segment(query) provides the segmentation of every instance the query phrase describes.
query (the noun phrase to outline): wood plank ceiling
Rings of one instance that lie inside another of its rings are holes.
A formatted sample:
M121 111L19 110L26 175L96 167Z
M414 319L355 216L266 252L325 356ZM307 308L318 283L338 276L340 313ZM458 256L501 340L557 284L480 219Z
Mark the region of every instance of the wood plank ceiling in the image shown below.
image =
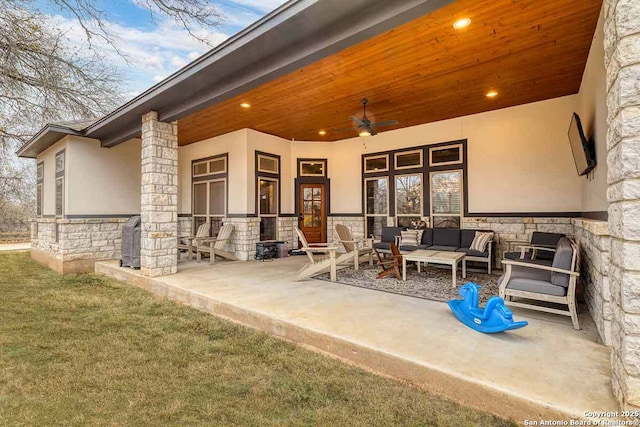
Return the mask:
M184 145L244 128L250 128L289 139L321 141L331 141L358 136L347 118L351 115L361 116L360 98L369 98L368 115L372 121L398 120L400 124L382 130L405 127L577 93L599 15L602 0L458 0L448 6L277 79L238 96L209 107L179 121L179 144ZM463 16L473 20L467 29L454 30L452 23ZM494 99L484 95L492 89L499 93ZM252 104L247 110L239 106L244 102ZM326 130L326 136L319 135L319 130Z

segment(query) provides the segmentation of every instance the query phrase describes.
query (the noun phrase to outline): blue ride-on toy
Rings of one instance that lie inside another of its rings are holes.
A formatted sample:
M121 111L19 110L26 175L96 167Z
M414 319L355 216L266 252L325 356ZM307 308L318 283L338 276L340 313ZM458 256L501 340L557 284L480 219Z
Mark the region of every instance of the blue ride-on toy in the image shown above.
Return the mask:
M528 321L522 321L514 322L512 312L505 305L504 301L501 297L495 296L491 297L484 308L478 306L478 293L480 286L471 282L469 282L460 287L459 293L464 299L449 300L448 304L455 316L465 325L477 331L485 333L496 333L521 328L528 325Z

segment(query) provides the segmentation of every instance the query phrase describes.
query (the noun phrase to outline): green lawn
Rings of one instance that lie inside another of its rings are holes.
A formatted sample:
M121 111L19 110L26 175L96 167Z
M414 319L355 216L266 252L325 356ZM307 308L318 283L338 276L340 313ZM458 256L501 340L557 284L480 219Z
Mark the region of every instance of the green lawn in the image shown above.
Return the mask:
M415 387L377 376L252 330L155 296L137 288L95 275L61 276L30 261L28 253L0 253L0 425L49 425L60 424L83 425L308 425L357 426L398 425L486 426L513 425L497 417L461 406L446 399L429 394Z

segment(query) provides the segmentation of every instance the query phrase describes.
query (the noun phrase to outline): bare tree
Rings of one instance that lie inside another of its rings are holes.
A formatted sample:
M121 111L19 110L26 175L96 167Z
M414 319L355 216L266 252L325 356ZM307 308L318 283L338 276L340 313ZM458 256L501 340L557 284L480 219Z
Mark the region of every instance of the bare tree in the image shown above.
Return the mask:
M117 35L109 32L108 13L100 8L98 0L49 0L49 5L57 8L61 13L75 18L84 31L87 43L82 46L71 46L63 28L56 28L53 20L37 11L37 0L0 0L0 210L4 212L21 212L26 210L9 208L10 206L33 205L33 178L36 167L16 159L12 152L31 138L44 123L100 117L124 102L122 73L106 61L104 54L94 42L99 39L121 55L115 42ZM217 27L223 15L206 0L135 0L139 5L148 9L152 17L162 15L170 17L199 40L207 41L197 29Z

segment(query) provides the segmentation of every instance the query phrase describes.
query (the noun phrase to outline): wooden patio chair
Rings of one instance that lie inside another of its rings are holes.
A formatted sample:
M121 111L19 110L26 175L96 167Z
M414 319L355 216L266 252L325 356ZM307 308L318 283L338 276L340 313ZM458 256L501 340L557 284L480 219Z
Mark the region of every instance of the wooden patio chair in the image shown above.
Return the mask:
M345 260L345 262L352 261L356 272L359 268L359 261L361 256L367 255L368 259L369 265L373 265L373 254L372 239L360 240L354 240L350 231L344 224L337 224L335 227L340 242L349 256Z
M196 247L197 257L197 262L200 262L202 253L209 253L210 260L210 264L215 264L215 260L216 256L226 259L235 261L237 259L234 254L225 250L225 245L230 239L234 228L232 224L224 224L220 229L217 236L213 238L204 238L200 240L200 245Z
M336 281L337 271L337 263L336 252L338 248L335 246L330 246L325 243L309 244L301 230L297 227L294 227L302 246L302 250L306 253L309 259L309 263L301 268L297 273L296 280L299 280L319 274L328 269L330 270L330 277L332 282ZM314 257L314 254L324 254L325 256L317 258Z
M378 259L378 263L382 269L379 273L376 278L380 279L391 276L395 276L398 280L402 280L401 267L402 269L402 256L396 244L392 243L389 245L391 256L387 259L383 258L378 251L374 249Z
M178 242L177 244L178 250L187 250L187 258L189 261L192 259L192 255L203 238L209 237L210 229L210 222L206 222L199 226L195 236L181 236L177 238Z

